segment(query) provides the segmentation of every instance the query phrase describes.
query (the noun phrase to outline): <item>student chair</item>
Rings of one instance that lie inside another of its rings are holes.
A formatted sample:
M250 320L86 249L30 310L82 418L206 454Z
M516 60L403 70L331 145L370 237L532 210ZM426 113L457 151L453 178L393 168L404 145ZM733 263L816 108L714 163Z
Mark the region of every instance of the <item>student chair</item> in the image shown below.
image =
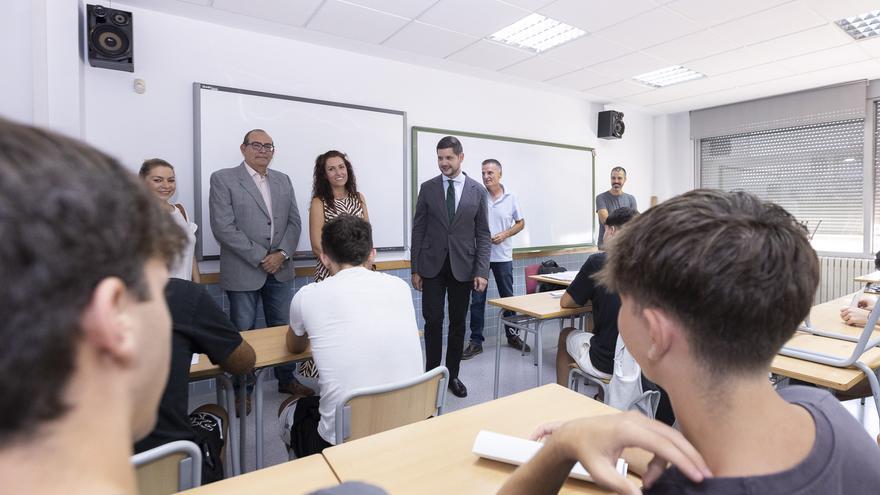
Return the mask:
M435 415L442 414L449 377L449 372L446 367L440 366L414 378L400 382L358 389L350 392L337 404L335 420L336 443L339 444L423 420Z
M193 442L185 440L180 440L165 444L132 456L131 461L135 468L138 486L138 494L143 495L166 495L201 486L202 454L200 448Z

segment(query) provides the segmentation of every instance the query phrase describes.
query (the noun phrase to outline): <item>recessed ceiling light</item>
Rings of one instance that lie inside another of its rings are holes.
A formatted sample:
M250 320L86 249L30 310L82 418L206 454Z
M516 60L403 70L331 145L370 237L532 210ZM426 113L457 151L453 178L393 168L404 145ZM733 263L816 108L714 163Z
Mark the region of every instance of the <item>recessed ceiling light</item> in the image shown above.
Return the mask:
M678 65L661 69L651 72L639 75L633 77L634 80L650 87L659 88L706 77L706 75Z
M880 10L874 10L869 12L835 21L835 23L855 40L860 40L870 38L880 34Z
M585 31L553 19L537 14L532 14L506 27L489 36L488 39L537 52L541 52L585 35Z

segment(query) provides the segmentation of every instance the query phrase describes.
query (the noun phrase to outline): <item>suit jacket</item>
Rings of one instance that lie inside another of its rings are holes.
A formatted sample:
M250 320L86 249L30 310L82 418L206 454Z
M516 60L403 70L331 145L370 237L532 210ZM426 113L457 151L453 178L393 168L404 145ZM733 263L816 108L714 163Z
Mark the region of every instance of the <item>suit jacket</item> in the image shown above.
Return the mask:
M466 177L457 209L451 223L448 218L442 174L421 184L413 222L411 245L411 271L429 279L438 275L448 253L453 274L456 280L464 282L472 279L477 276L488 279L491 244L488 222L486 193L482 185L470 178Z
M268 179L272 205L272 218L270 223L268 210L259 190L243 162L239 166L216 171L211 175L209 207L212 231L220 246L220 286L226 290L241 291L257 290L264 285L267 274L260 266L260 262L268 253L283 250L290 256L294 254L301 232L301 221L291 180L286 174L268 168ZM279 281L286 282L294 277L293 262L285 261L275 276ZM270 246L270 225L275 227Z

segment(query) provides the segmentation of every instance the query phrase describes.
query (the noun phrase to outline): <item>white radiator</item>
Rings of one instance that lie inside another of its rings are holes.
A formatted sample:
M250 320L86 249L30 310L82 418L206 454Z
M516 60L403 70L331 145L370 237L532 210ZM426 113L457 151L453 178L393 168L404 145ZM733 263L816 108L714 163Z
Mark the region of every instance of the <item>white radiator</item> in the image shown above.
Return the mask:
M859 290L864 285L853 281L855 277L873 272L875 268L873 259L831 257L820 257L820 280L814 304L820 304Z

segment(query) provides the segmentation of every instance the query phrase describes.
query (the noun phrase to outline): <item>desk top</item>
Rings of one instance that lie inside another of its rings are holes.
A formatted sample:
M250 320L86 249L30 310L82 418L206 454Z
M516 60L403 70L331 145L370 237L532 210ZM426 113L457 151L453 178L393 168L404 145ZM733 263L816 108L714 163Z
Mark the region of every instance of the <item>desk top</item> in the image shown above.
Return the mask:
M340 484L338 480L322 455L313 455L307 457L284 463L182 492L187 495L235 495L249 493L283 494L288 495L306 494L315 490Z
M553 292L546 292L492 299L488 301L489 304L498 307L537 318L546 319L572 316L577 315L591 311L591 305L577 308L561 308L560 303L560 297L552 297Z
M864 379L863 371L853 368L840 368L785 356L777 355L772 362L771 371L777 374L801 380L821 386L843 391L848 390ZM852 294L812 307L811 312L811 325L818 329L858 337L864 329L847 325L842 322L839 315L840 308L851 304ZM798 332L789 341L786 346L844 357L850 355L856 343ZM863 354L862 361L875 369L880 367L880 348L872 348ZM879 336L880 332L875 331L873 336Z
M255 369L285 363L303 360L312 356L310 347L304 353L294 354L289 352L286 343L287 324L280 326L251 330L241 332L242 338L253 347L256 355ZM218 365L212 364L206 355L200 354L198 364L190 367L190 379L206 378L218 375L222 371Z
M880 282L880 271L874 271L874 272L857 277L854 280L861 283L876 283Z
M569 280L562 280L546 275L529 275L529 278L533 279L539 282L551 284L566 287L571 286L569 285L573 282Z
M514 470L515 466L480 458L472 453L473 442L480 429L526 438L537 426L546 422L613 413L615 409L555 384L549 384L416 423L326 449L322 453L341 481L360 480L381 486L392 495L409 493L458 495L496 493ZM559 494L584 494L609 493L590 483L569 478ZM650 458L646 452L636 452L637 461L646 464ZM639 478L631 475L637 483Z

